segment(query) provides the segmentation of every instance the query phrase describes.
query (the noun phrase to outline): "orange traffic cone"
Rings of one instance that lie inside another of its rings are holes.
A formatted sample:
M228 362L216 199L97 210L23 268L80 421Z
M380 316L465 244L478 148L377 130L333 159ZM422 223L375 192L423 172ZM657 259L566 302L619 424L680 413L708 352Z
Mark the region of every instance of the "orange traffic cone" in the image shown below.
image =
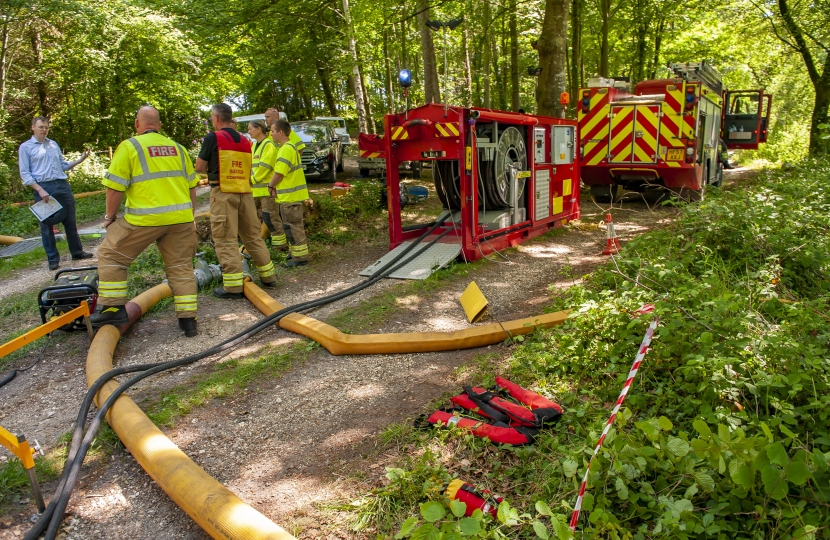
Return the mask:
M619 241L616 236L612 219L612 215L609 213L605 216L607 237L606 247L602 252L603 255L608 255L617 254L621 248Z

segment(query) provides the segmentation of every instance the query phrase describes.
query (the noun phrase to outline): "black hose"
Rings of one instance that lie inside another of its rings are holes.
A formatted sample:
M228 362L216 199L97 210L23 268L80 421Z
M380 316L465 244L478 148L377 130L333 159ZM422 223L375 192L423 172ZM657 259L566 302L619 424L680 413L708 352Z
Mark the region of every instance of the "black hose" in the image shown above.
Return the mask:
M46 341L37 358L29 365L27 367L13 370L11 373L2 380L0 380L0 388L1 388L10 382L15 378L18 373L24 372L34 367L41 359L45 351L51 337L51 333L48 333Z
M423 228L432 226L436 224L436 222L428 222L430 223L415 224L404 226L402 227L402 231L406 232L409 231L417 230Z
M73 434L73 438L61 480L50 504L23 540L36 540L49 523L45 539L54 540L86 454L103 419L114 401L125 391L141 380L157 373L192 363L236 346L268 327L288 314L321 306L349 296L377 282L414 259L448 233L450 228L443 232L412 256L396 265L441 224L436 223L399 254L361 283L334 294L315 300L303 302L280 310L221 343L207 350L185 358L161 363L127 366L111 370L99 377L89 389L80 409ZM95 395L106 382L121 373L144 371L118 387L102 405L90 424L82 441L80 436L83 432L83 426Z

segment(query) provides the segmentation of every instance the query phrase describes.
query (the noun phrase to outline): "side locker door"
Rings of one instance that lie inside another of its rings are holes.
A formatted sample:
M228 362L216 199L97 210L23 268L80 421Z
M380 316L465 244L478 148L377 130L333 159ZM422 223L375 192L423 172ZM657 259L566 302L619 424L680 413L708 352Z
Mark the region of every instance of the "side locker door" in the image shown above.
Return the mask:
M632 161L634 138L634 125L635 107L630 105L615 106L611 105L611 117L608 150L608 159L609 163L631 163Z
M723 115L722 137L728 149L757 149L760 141L761 119L761 111L763 96L763 90L738 90L725 92Z
M636 113L634 125L634 139L632 161L634 163L657 163L658 153L658 145L660 121L659 115L660 111L660 104L652 105L640 105L636 106Z

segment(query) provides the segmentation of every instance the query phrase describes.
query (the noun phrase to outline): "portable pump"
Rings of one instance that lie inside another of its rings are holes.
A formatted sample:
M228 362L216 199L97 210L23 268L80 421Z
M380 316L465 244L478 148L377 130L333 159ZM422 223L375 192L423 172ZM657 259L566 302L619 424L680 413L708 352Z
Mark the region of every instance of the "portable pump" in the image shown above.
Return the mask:
M97 266L89 266L62 270L56 273L54 284L41 290L38 295L38 306L43 324L80 306L82 302L86 301L89 307L90 312L94 311L97 302L99 278L97 272ZM88 330L83 318L79 318L61 327L65 331Z

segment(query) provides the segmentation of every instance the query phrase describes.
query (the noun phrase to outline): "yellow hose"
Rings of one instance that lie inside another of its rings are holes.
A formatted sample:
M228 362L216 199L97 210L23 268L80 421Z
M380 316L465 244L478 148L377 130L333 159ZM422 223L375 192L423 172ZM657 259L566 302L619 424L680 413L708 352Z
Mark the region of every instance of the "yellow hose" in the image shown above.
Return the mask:
M161 488L195 521L213 538L227 540L294 540L293 536L246 503L204 471L163 434L130 398L123 394L113 405L107 416L107 421L133 456ZM108 325L98 331L89 350L86 369L88 386L112 368L112 357L120 335L119 329ZM141 309L142 314L163 298L171 294L170 288L163 284L150 289L133 300ZM119 385L112 380L103 386L96 397L96 404L100 405Z
M306 336L322 345L333 355L360 354L389 354L444 351L479 347L498 343L512 336L527 334L538 328L547 328L565 322L569 312L561 311L512 321L468 328L463 330L447 332L424 332L353 335L345 334L329 325L301 314L290 314L279 320L279 326L286 330ZM245 281L244 292L247 298L264 314L268 316L285 307L251 282Z
M25 239L16 236L12 236L0 235L0 244L9 245L19 242Z

